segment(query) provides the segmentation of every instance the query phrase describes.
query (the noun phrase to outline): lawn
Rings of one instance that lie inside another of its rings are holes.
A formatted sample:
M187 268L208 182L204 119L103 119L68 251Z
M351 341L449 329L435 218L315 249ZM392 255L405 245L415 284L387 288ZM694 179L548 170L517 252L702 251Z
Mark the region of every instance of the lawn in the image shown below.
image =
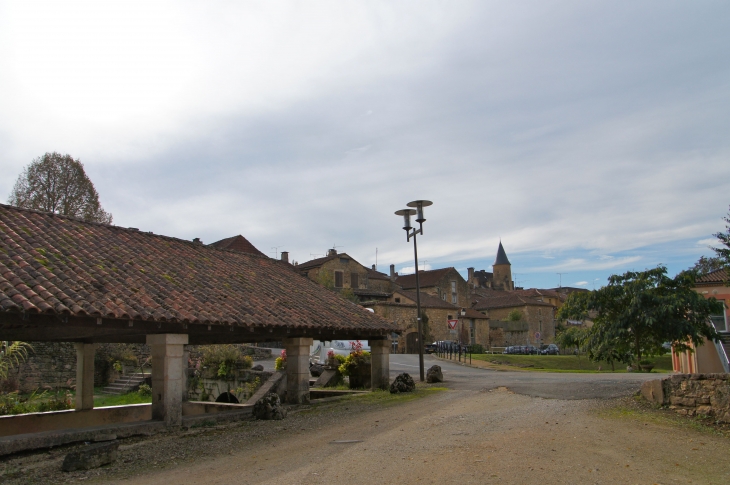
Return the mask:
M152 399L151 396L142 396L136 392L132 392L120 395L108 395L100 393L103 388L95 388L94 399L94 408L123 405L146 403L151 403Z
M577 372L599 372L599 366L602 372L611 372L611 365L605 362L592 362L586 356L564 355L539 355L472 354L472 360L480 360L498 365L538 371ZM671 355L666 355L651 359L655 364L654 372L672 372ZM624 364L616 363L616 372L627 372Z

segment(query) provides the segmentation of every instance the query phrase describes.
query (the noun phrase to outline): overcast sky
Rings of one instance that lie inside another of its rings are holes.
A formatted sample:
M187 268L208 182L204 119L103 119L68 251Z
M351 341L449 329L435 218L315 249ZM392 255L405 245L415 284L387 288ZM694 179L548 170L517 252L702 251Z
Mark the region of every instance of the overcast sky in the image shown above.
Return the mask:
M711 252L712 234L724 229L730 195L730 1L569 1L205 2L26 2L0 2L0 196L5 202L21 169L46 151L68 153L83 162L115 224L206 243L241 233L264 253L285 250L299 263L321 255L335 245L365 265L374 265L377 247L379 269L413 270L413 253L394 211L419 198L432 200L418 250L427 267L491 269L500 237L510 259L517 284L527 287L601 286L609 274L667 264L672 274Z

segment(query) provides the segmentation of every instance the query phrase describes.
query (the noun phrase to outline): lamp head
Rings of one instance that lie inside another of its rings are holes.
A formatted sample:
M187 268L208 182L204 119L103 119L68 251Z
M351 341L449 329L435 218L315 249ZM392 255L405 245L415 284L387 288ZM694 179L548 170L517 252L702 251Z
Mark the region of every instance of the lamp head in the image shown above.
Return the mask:
M415 208L417 212L417 216L416 221L420 224L426 221L423 212L423 208L432 205L432 202L427 200L418 200L407 203L407 206L410 207Z
M404 220L404 225L403 229L409 232L412 228L410 220L411 216L416 214L416 211L412 209L401 209L403 210L395 211L395 215L403 216Z

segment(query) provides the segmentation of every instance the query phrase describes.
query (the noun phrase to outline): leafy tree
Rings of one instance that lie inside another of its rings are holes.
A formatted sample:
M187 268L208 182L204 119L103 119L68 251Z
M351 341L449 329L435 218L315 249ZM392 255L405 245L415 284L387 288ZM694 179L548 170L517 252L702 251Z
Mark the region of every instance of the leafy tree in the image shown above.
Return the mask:
M522 312L521 311L517 309L513 309L508 313L507 317L507 321L517 322L522 320L523 316Z
M709 257L701 256L700 258L694 265L690 270L695 272L697 276L702 276L722 268L726 265L720 257Z
M569 327L561 330L555 337L555 343L560 347L564 349L573 348L577 350L581 349L583 347L586 336L586 329L578 327Z
M643 272L628 272L622 275L611 275L608 285L591 293L584 304L587 310L596 312L594 323L585 342L590 357L595 360L611 358L624 361L634 359L638 362L642 360L642 356L659 355L663 353L662 344L671 341L675 349L681 351L688 350L690 344L697 346L704 344L704 338L718 340L719 336L712 327L708 325L709 316L722 311L722 304L713 298L706 299L695 291L695 273L683 272L672 278L666 276L667 268L660 266Z
M727 216L722 219L726 222L726 228L725 232L719 232L713 235L726 247L722 248L713 248L718 257L712 259L719 259L725 267L730 267L730 211ZM730 284L730 280L728 283Z
M31 164L24 168L23 173L18 177L9 199L9 204L24 208L54 213L79 218L87 221L111 224L113 215L104 211L100 204L98 194L93 184L85 173L82 163L68 155L62 155L53 151L33 160Z

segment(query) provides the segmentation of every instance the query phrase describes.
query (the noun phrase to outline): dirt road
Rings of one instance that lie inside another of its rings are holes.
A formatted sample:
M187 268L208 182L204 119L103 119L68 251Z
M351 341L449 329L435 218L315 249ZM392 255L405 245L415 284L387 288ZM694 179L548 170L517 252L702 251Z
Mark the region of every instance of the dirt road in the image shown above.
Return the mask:
M401 483L495 483L518 484L545 483L577 484L730 483L730 442L727 438L674 423L653 413L633 410L630 397L622 401L564 400L536 398L500 389L488 391L459 390L421 391L428 396L405 401L385 395L321 406L295 414L280 422L249 422L207 430L195 429L122 444L119 463L97 471L66 474L58 471L63 454L25 457L3 465L17 467L5 483L60 483L65 482L137 484L264 484Z

